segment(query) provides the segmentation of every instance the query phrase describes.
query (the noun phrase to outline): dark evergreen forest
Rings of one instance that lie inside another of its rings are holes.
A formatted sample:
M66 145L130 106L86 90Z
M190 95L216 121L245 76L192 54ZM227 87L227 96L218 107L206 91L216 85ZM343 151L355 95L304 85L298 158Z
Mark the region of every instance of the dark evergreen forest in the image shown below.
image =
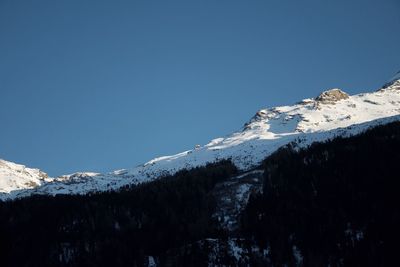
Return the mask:
M323 143L317 143L306 149L299 149L293 144L279 150L264 160L262 167L265 171L262 193L252 195L240 219L240 228L234 235L243 239L244 244L257 246L269 252L265 259L260 259L250 254L249 266L395 266L398 248L400 219L400 173L400 122L377 127L355 137L334 139ZM215 200L211 192L215 185L237 174L237 168L229 161L221 161L204 167L181 171L176 174L144 184L123 189L118 192L105 192L82 196L76 195L38 196L0 203L0 266L148 266L148 256L155 256L158 266L207 266L209 251L197 241L209 238L226 240L230 234L220 229L212 218L216 205ZM224 266L234 266L231 260L227 259Z
M400 233L399 229L400 223L400 123L396 122L385 126L379 126L358 136L347 138L337 138L329 142L313 144L310 148L299 150L292 146L282 148L264 161L265 174L262 194L252 196L242 219L243 232L257 241L260 246L269 249L274 266L295 265L294 250L301 252L304 266L394 266L399 265L397 255L399 247Z
M216 183L235 174L237 170L228 160L217 163L187 171L182 171L173 176L163 178L150 183L125 189L119 192L100 193L87 196L72 195L48 196L36 196L0 204L0 252L1 266L146 266L147 255L160 255L170 249L183 246L206 237L218 237L211 216L216 205L210 192Z

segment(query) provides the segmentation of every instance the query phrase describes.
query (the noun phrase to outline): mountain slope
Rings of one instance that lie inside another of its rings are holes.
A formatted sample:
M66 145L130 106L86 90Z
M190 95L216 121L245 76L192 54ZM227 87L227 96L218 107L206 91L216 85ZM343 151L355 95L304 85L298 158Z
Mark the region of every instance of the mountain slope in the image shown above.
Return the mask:
M11 193L16 190L21 189L27 189L34 188L38 186L42 185L47 182L52 182L53 178L49 178L47 174L37 169L28 168L23 165L17 164L0 159L0 192L7 193Z
M83 266L87 267L114 266L271 266L397 266L400 216L398 166L400 158L400 121L369 129L360 135L344 138L337 138L301 149L290 145L283 147L265 159L259 169L242 174L228 160L203 167L180 171L174 175L116 192L102 192L86 195L35 196L0 203L0 255L2 266ZM249 197L247 187L255 188Z
M36 188L33 184L25 185L29 179L16 175L0 176L0 180L8 180L6 188L0 187L0 199L10 199L27 196L34 194L83 194L93 191L101 191L114 190L127 185L151 181L167 174L173 174L180 170L191 168L224 159L230 159L242 171L248 170L258 166L263 159L284 145L295 141L301 146L306 146L316 141L322 141L340 135L352 135L357 134L373 126L386 123L400 119L400 74L398 73L390 82L376 92L361 94L350 96L338 89L334 89L324 92L318 97L311 99L306 99L294 105L263 109L257 112L255 116L244 126L242 131L234 133L225 137L212 140L208 144L175 155L156 158L142 165L132 169L115 171L107 174L89 173L80 173L42 180L35 178ZM12 183L11 180L17 180L21 178L21 182Z
M267 249L273 266L398 266L398 249L400 215L398 190L400 183L398 172L398 163L400 159L400 122L396 122L374 128L359 135L346 138L336 138L326 142L316 143L304 149L295 149L291 146L281 148L263 162L264 177L262 193L252 196L242 217L242 229L249 234L249 239L261 245L261 249Z

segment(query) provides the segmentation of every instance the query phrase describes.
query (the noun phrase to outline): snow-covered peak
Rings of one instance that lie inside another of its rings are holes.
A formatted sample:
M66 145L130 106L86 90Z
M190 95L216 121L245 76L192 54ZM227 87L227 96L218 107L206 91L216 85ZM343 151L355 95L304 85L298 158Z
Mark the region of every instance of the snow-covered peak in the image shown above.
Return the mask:
M31 189L39 186L47 182L53 181L53 179L49 178L47 174L38 169L28 168L26 166L14 163L0 159L0 193L9 193L13 191L25 189Z
M1 198L5 199L28 196L32 194L83 194L94 191L116 190L124 186L147 182L169 174L173 174L180 170L201 166L224 159L230 159L241 170L246 171L259 165L263 159L284 145L294 142L301 146L305 146L317 141L322 141L340 135L348 136L359 133L373 126L393 121L400 120L400 90L396 89L396 82L389 86L371 93L358 94L351 96L337 88L323 92L318 97L305 99L297 104L263 109L258 111L242 130L210 141L209 143L174 155L158 157L144 164L134 168L125 170L120 170L105 174L93 173L77 173L56 178L41 179L37 169L33 176L25 175L21 178L19 173L13 169L4 181L5 175L0 176ZM20 181L30 181L32 178L36 185L24 183Z

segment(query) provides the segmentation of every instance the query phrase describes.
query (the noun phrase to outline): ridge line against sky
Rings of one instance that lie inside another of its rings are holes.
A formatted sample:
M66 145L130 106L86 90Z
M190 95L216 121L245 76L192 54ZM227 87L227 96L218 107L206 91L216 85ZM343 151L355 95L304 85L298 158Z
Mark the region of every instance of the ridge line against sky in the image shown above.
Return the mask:
M174 154L237 130L260 108L292 104L302 99L312 97L329 88L338 87L351 94L376 90L400 70L400 55L398 45L400 41L400 1L394 0L316 1L196 1L41 1L15 1L5 0L0 2L0 118L2 124L0 134L0 158L42 169L53 176L80 171L106 172L117 169L132 167L158 156Z

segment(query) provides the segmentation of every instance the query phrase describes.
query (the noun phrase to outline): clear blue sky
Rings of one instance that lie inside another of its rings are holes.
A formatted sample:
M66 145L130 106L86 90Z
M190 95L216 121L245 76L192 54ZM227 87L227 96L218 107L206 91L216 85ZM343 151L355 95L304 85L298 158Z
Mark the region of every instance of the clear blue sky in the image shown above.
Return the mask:
M350 93L375 90L400 69L400 0L294 0L236 1L232 0L180 1L117 1L66 1L30 1L0 0L0 158L40 168L54 176L79 171L109 171L115 169L133 167L156 156L177 153L239 129L259 108L293 103L304 98L314 96L324 89L339 87Z

